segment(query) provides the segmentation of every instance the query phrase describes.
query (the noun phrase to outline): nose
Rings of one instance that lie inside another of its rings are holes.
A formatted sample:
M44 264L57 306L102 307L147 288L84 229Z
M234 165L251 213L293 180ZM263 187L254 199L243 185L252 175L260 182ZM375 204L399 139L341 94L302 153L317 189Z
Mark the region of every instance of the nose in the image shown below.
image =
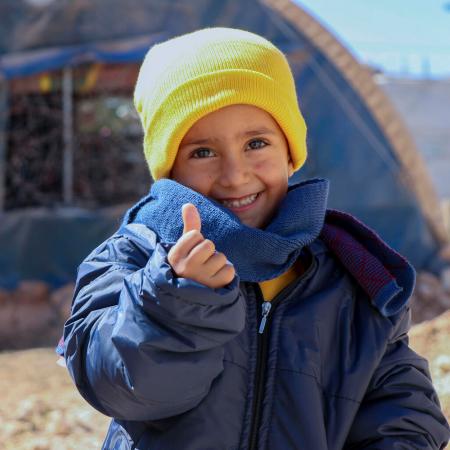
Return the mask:
M241 153L237 155L230 153L223 157L223 161L221 165L220 181L223 186L228 188L233 187L239 186L247 183L250 177L251 171L250 165L245 156Z

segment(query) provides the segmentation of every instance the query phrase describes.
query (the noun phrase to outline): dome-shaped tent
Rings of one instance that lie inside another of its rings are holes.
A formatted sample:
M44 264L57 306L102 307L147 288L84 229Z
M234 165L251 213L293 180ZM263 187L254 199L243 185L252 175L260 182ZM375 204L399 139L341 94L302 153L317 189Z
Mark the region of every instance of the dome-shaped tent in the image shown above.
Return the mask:
M371 71L360 64L325 28L292 0L193 0L189 1L131 0L125 2L118 0L71 0L47 2L45 7L31 6L32 1L8 0L0 5L0 76L5 109L8 88L19 85L20 78L81 64L101 62L106 68L110 64L138 67L149 45L169 37L207 26L227 26L250 30L267 37L286 53L293 69L302 110L307 121L309 157L305 166L293 178L325 177L331 180L330 207L352 212L372 227L392 246L407 256L418 269L434 270L439 266L438 252L448 241L442 222L439 205L422 160L400 118L374 80ZM52 267L58 261L58 274L39 273L45 261L26 272L28 276L48 279L57 284L73 277L76 265L93 245L115 229L117 221L112 219L109 226L100 226L98 233L86 233L84 224L78 228L71 223L71 235L79 244L70 255L59 256L60 243L29 234L28 239L46 243L45 258L52 258ZM10 262L21 260L13 255L19 247L12 242L7 211L0 225L0 246L8 250L0 256L0 285L21 277L23 267ZM0 159L5 157L5 140L0 133ZM23 216L14 218L15 224L24 224ZM131 96L133 79L127 87ZM5 181L0 169L0 185Z

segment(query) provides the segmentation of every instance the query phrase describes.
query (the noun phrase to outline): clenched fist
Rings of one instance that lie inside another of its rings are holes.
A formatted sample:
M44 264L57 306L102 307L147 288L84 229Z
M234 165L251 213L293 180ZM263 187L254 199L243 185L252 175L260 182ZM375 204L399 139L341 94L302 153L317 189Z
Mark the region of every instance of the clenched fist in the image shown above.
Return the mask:
M177 276L190 279L212 288L217 288L224 287L232 281L235 275L235 269L223 253L216 252L215 245L211 240L205 239L201 233L201 219L198 210L193 204L188 203L183 205L182 210L182 218L184 226L182 235L176 243L170 250L168 254L168 260L172 268Z

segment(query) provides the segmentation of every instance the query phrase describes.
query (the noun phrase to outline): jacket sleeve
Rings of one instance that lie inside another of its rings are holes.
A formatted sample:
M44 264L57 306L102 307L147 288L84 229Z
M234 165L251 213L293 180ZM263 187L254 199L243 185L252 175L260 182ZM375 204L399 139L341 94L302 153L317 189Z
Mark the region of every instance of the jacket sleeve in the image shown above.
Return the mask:
M219 289L211 289L192 280L175 277L167 260L168 246L157 242L154 233L143 225L133 224L125 227L89 255L79 268L71 315L64 327L64 353L68 369L81 395L95 408L106 415L125 420L154 420L176 415L195 407L208 393L212 382L223 370L224 344L239 334L245 325L245 303L240 291L237 276L229 285Z
M449 438L449 427L440 407L437 395L433 387L427 361L409 348L407 332L410 324L410 310L404 308L394 320L393 332L390 338L384 355L372 378L354 421L344 449L348 450L420 450L432 450L443 449Z

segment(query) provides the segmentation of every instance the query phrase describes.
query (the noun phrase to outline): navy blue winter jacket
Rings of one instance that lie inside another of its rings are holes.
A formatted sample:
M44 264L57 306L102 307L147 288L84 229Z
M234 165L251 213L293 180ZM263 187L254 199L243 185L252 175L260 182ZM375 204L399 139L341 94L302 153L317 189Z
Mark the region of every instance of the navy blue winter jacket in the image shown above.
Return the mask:
M345 449L385 450L442 449L449 436L448 428L430 379L427 362L408 347L409 310L406 304L396 314L386 317L347 269L353 261L342 261L322 238L317 239L302 252L308 268L302 276L284 289L274 299L263 333L259 335L262 295L257 283L234 281L224 288L213 290L187 279L175 277L167 261L167 248L148 227L130 223L91 253L80 266L71 316L65 325L64 342L66 363L80 393L95 408L113 419L103 447L109 450L332 450Z

